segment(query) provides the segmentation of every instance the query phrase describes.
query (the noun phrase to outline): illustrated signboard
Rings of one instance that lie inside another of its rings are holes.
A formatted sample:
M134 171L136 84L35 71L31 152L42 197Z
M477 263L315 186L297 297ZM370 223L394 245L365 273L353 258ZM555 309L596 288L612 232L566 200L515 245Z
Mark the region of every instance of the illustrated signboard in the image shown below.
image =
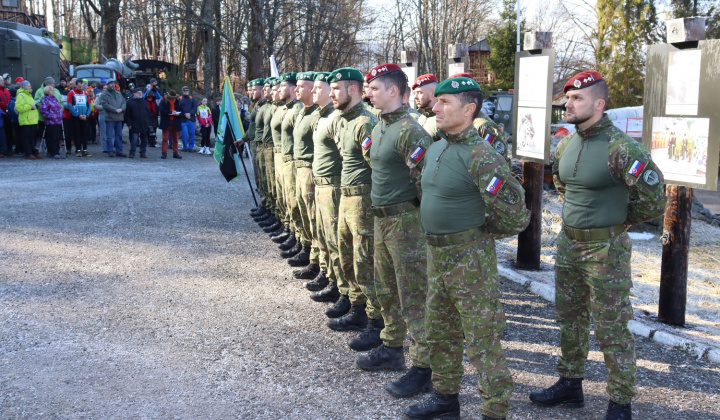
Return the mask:
M651 152L653 160L663 173L666 183L683 186L711 190L717 190L718 164L720 149L720 86L717 82L720 78L720 70L716 64L720 59L720 40L697 41L691 48L680 49L672 44L652 45L648 51L644 106L643 131L643 143Z
M520 160L549 164L551 110L553 71L556 52L552 49L516 52L515 83L514 120L513 135L513 157Z

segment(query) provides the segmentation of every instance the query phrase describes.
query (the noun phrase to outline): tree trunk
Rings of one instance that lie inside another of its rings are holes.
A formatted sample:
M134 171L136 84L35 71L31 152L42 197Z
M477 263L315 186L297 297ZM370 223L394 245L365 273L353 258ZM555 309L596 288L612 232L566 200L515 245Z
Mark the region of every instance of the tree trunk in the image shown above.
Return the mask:
M214 57L216 53L214 49L214 39L213 35L214 31L208 26L204 26L202 30L203 35L202 38L204 59L203 74L203 93L205 97L209 96L212 90L213 84L213 75L215 72L214 66L215 62ZM202 14L204 21L209 23L213 19L214 15L215 3L219 0L206 0L203 5Z
M250 7L251 9L248 42L247 79L250 80L257 78L262 77L263 54L264 44L264 30L262 17L263 7L261 0L250 0Z
M103 53L106 57L111 58L117 57L118 52L117 33L117 23L120 18L120 0L101 0L101 18L103 27L102 44Z

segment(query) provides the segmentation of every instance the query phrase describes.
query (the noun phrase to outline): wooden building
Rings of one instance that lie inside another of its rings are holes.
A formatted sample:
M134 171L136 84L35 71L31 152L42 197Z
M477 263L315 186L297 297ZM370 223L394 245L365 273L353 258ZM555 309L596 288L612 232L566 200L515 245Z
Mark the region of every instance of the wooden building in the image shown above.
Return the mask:
M495 74L489 70L485 61L490 55L490 48L486 40L482 39L468 47L469 56L468 61L468 71L481 86L486 86L495 82Z

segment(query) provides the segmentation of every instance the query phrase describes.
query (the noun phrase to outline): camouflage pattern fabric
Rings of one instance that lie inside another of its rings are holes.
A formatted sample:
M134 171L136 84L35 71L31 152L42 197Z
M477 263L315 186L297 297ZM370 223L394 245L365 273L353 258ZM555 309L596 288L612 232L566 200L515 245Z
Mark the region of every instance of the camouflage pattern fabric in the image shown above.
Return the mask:
M474 126L481 138L482 138L489 142L493 148L499 152L508 162L510 161L509 148L508 146L511 140L510 135L502 130L498 124L493 121L490 117L480 111L478 116L473 123Z
M373 229L374 217L371 210L371 202L370 193L360 195L350 196L341 196L339 208L338 233L338 245L341 268L343 275L338 281L338 287L343 294L343 290L347 290L351 304L367 303L366 314L372 319L381 319L380 309L376 302L373 260Z
M620 404L628 404L636 394L635 389L636 373L634 339L628 328L628 321L634 318L629 296L632 285L630 264L632 241L626 232L610 240L586 242L574 241L561 232L557 240L558 247L555 268L556 305L557 321L560 327L562 356L559 361L557 369L561 376L571 378L582 378L585 370L585 362L588 357L591 314L595 322L595 337L603 353L608 375L607 391L613 401Z
M291 228L289 213L287 210L287 202L284 193L284 163L282 157L282 153L274 153L274 166L275 170L273 175L274 177L274 188L277 206L277 210L276 217L277 215L286 227Z
M347 281L343 280L343 274L340 259L338 245L338 217L340 198L341 195L339 186L325 185L319 186L315 186L316 234L319 251L319 264L330 281L337 283L339 288L342 286L341 293L347 295L349 290Z
M410 334L410 343L409 353L413 366L424 368L430 367L430 352L425 335L425 308L427 289L427 261L425 236L421 226L419 208L399 215L383 217L375 216L374 227L374 262L376 274L376 293L384 321L385 327L381 332L380 337L385 345L391 347L401 347L409 330Z
M317 241L315 237L315 233L316 229L315 225L316 221L314 217L315 213L315 187L312 181L312 167L301 167L296 169L296 200L299 216L299 227L303 241L303 246L311 248L310 263L318 263L318 254Z
M264 144L256 141L254 141L255 149L254 160L253 164L255 169L255 182L260 200L260 205L268 209L268 199L266 191L265 172L266 174Z
M431 352L432 381L436 390L442 393L454 394L459 392L462 373L463 341L467 342L467 356L477 369L479 378L477 385L482 399L481 408L482 414L489 417L500 418L507 414L513 389L513 381L501 345L501 336L506 324L504 311L499 300L498 280L494 240L480 229L476 229L468 242L440 247L428 245L428 285L426 323L426 333Z
M297 199L295 163L292 159L283 163L283 196L285 200L285 206L289 225L296 235L298 241L304 246L306 242L309 243L309 241L304 235L304 231L302 228L302 221Z
M265 172L263 178L266 194L268 198L268 210L277 215L279 214L279 210L277 202L277 197L275 191L275 164L273 148L272 144L263 143L263 160Z

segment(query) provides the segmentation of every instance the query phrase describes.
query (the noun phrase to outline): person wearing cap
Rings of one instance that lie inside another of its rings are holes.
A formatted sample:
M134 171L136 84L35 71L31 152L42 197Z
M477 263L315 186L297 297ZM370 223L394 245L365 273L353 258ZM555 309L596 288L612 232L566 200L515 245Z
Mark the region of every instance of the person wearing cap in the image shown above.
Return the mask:
M108 152L108 157L126 157L127 155L122 152L122 125L127 104L124 97L117 91L115 79L108 80L107 90L103 92L98 100L99 104L95 106L98 108L102 107L105 119L107 142L106 148Z
M195 124L197 108L197 100L190 95L190 91L188 86L182 86L182 95L178 100L178 110L180 111L181 131L181 135L184 152L194 152L195 140Z
M338 318L333 318L328 321L328 328L337 331L365 331L369 320L381 320L380 308L376 299L373 260L373 217L371 211L371 193L372 173L370 158L370 136L378 121L376 117L366 109L362 100L363 76L356 68L344 67L333 71L329 77L333 106L341 112L337 122L336 141L339 145L343 160L341 179L338 230L338 245L341 268L344 274L338 280L343 282L337 285L337 290L330 290L328 297L338 299L330 309L336 313L342 313L350 303L350 307L346 314Z
M364 370L401 370L405 368L403 343L409 331L411 368L402 378L386 385L385 389L394 397L409 397L431 389L429 351L425 338L424 317L427 287L426 250L419 209L421 191L420 174L425 163L424 155L432 140L412 116L404 102L408 88L407 76L396 63L384 63L372 69L365 78L369 84L366 94L373 106L381 111L379 124L373 130L369 145L372 168L372 185L371 198L374 217L374 264L376 276L376 296L381 309L382 319L369 322L366 331L349 344L357 351L372 349L370 353L357 357L356 364Z
M9 73L4 73L2 76L3 79L2 84L4 88L9 90L12 83L12 79Z
M312 115L314 120L312 137L313 145L312 176L314 187L315 214L310 216L315 227L313 239L316 241L318 249L319 271L313 279L305 283L305 287L312 292L319 292L328 287L337 294L338 279L343 275L340 263L337 238L340 191L340 179L342 168L342 158L335 140L335 118L339 113L333 106L330 96L330 86L328 82L329 72L316 72L314 78L312 93L313 102L317 107ZM335 317L342 316L349 309L350 305L348 301L343 313L329 313Z
M362 100L366 108L374 115L379 119L381 111L372 105L370 100L367 96L368 84L367 80L370 74L371 73L367 73L364 77L363 88Z
M472 122L480 112L483 96L479 84L471 78L459 77L439 82L434 91L437 101L434 107L438 127L446 136L432 144L427 150L422 180L421 220L427 243L428 286L425 319L427 341L430 346L430 361L435 392L422 403L409 406L404 413L411 419L459 416L460 408L458 397L462 378L463 342L467 345L467 356L478 372L482 419L504 419L509 409L513 382L501 344L501 336L506 323L500 297L494 239L515 235L527 227L530 215L525 205L523 188L511 172L504 158L495 151L489 143L480 137Z
M255 148L254 159L257 163L256 174L256 184L258 188L260 199L260 205L256 208L252 209L250 213L253 218L268 213L268 201L269 199L265 177L266 172L265 151L265 146L263 142L264 130L264 114L269 105L267 97L269 86L265 79L260 78L252 80L251 93L254 101L251 116L251 120L254 131L253 136L253 143ZM281 241L276 243L283 242L286 238Z
M248 91L253 104L251 112L249 116L249 125L243 137L236 142L236 146L240 147L247 142L251 152L253 163L253 169L261 205L265 202L265 194L260 182L260 177L261 165L258 156L256 136L256 120L259 109L258 104L262 97L262 91L264 83L264 79L253 79L247 83Z
M159 107L160 123L159 127L162 131L162 140L161 159L167 159L168 142L172 141L171 145L173 153L173 158L178 159L182 159L179 153L178 139L178 135L182 129L180 118L181 113L178 109L178 99L177 94L174 90L170 90L167 94L167 99L161 100Z
M156 101L157 105L162 98L162 96L158 87L158 82L156 78L151 78L149 84L146 88L143 94L144 99L148 97L146 96L151 96Z
M36 104L32 95L32 88L30 82L26 80L21 80L16 93L16 100L15 109L19 117L19 128L18 139L24 151L24 157L29 160L40 159L39 151L36 147L36 136L39 113Z
M557 367L560 379L549 388L531 393L529 399L540 406L554 406L562 404L572 407L582 407L584 403L582 384L589 347L590 319L595 320L595 337L603 353L608 373L607 393L611 396L605 419L631 419L631 401L635 394L636 371L634 341L627 324L634 316L629 294L632 286L630 261L632 242L626 231L628 227L663 215L666 201L664 179L645 147L617 129L604 111L609 98L607 84L599 72L591 70L577 74L565 83L567 122L576 124L576 131L561 140L557 147L552 172L557 191L564 199L562 216L563 228L558 236L555 272L556 318L560 328L561 354Z
M14 83L9 86L10 91L11 90L14 90L20 88L21 84L25 79L23 77L19 76L14 79Z
M297 82L297 73L290 72L282 75L279 87L280 97L285 103L286 110L281 125L281 155L283 163L283 173L282 177L283 187L283 194L286 205L285 223L295 234L297 241L296 246L283 253L283 257L288 259L288 264L294 267L304 266L308 264L310 251L310 241L304 229L297 198L296 168L294 158L294 130L302 113L304 106L297 98L296 86ZM278 223L275 231L279 232L283 225Z
M412 88L415 94L415 101L418 111L423 115L417 120L435 141L437 130L434 111L433 113L432 109L437 101L434 95L434 90L438 83L437 77L433 74L425 74L418 77L413 84Z
M251 215L255 221L262 222L272 217L278 210L275 201L275 197L273 189L274 171L274 155L270 122L272 117L271 113L275 110L274 100L274 96L272 88L274 81L273 77L265 78L262 90L263 98L259 104L259 111L256 115L256 129L255 140L258 144L257 155L258 153L258 159L261 163L260 168L261 172L259 180L262 184L262 188L264 192L264 200L259 210L251 211ZM288 233L284 239L280 240L280 236L272 237L273 241L279 244L288 239L289 234L286 226L286 233Z
M87 150L87 146L90 134L90 125L89 116L91 112L91 108L88 96L84 88L84 83L81 79L77 79L73 90L70 91L67 96L67 108L72 115L73 132L75 135L76 157L92 157Z
M127 102L124 122L128 127L130 138L130 149L128 157L134 159L139 137L140 141L139 149L140 158L146 158L146 152L148 139L147 136L148 128L151 124L150 119L150 114L146 100L142 96L142 88L135 88L133 92L133 97Z
M312 163L314 154L313 129L318 116L314 113L319 106L313 102L314 71L296 73L296 96L303 106L295 122L292 135L294 143L293 148L293 160L295 168L295 176L296 204L299 214L298 229L300 233L303 249L299 254L288 261L292 264L305 265L303 269L296 270L292 273L296 279L314 279L320 272L318 243L315 231L315 198L314 185L312 179Z

